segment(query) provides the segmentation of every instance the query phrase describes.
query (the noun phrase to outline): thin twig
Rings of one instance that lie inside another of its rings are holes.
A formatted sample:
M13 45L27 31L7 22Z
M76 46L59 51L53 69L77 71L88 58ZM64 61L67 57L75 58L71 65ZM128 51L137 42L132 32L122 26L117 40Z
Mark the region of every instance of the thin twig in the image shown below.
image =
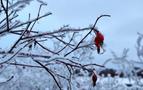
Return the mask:
M3 0L1 0L1 5L5 13L6 17L7 27L7 31L9 31L9 19L8 16L9 18L8 11L8 0L6 0L6 8L4 5Z
M0 62L0 65L8 62L14 58L18 53L28 45L29 45L29 43L27 44L21 48L16 52L13 54L15 55L13 55L8 59L2 62Z
M59 54L47 48L35 40L35 41L39 46L45 50L54 54L60 55Z
M14 76L11 76L9 79L3 82L0 82L0 84L3 84L8 82L14 78Z
M16 46L22 38L23 37L25 33L28 29L31 23L28 23L27 28L26 26L25 32L24 30L22 34L19 38L14 44L8 52L11 53L9 52L13 52L12 51Z
M62 90L61 86L59 84L54 75L49 69L50 68L48 68L38 61L36 60L34 60L34 61L44 68L52 77L60 90Z
M35 35L29 36L30 37L21 38L24 40L25 39L38 38L48 35L51 35L59 33L70 32L74 32L85 31L90 29L92 28L84 28L80 29L68 29L60 30L59 32L59 30L51 32L46 32Z
M27 24L30 23L35 22L33 21L38 20L44 17L51 15L53 13L48 12L50 13L43 14L45 15L40 16L37 18L33 19L29 21L27 21L18 25L14 26L15 27L10 27L9 30L17 28ZM0 31L0 34L7 32L6 30L2 30L4 31Z
M69 47L69 45L73 39L75 34L75 32L74 32L70 40L62 49L57 52L58 53L59 53L64 50L68 45Z
M4 22L6 19L7 18L5 18L1 20L0 23L0 24ZM13 14L13 10L8 16L8 17Z
M41 4L39 8L39 9L38 13L37 18L39 18L41 9L44 4ZM31 28L30 27L30 32L31 32L34 26L38 20L35 20Z
M52 57L47 55L34 54L30 53L29 55L29 53L21 52L17 54L17 58L18 57L28 58L32 56L33 57L40 58L38 57L48 59ZM14 54L16 52L7 53L9 52L0 51L1 56L2 55L5 54L3 55L8 54L6 55L10 54Z

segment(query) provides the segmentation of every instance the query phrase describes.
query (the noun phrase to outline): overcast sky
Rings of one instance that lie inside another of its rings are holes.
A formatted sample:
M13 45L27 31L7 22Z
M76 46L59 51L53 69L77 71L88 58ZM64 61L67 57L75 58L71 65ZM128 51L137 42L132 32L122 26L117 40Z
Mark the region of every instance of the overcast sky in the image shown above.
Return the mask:
M130 48L130 57L133 58L136 56L135 48L137 36L137 32L139 32L143 33L143 11L143 0L57 0L47 0L48 4L48 9L53 12L53 14L50 18L50 20L54 20L48 25L56 23L58 25L69 24L74 27L85 27L89 25L89 24L93 24L98 16L104 14L110 14L111 16L111 18L104 18L98 22L97 26L101 32L105 35L105 40L107 52L108 54L106 55L107 57L111 50L112 50L119 53L120 54L124 48Z
M45 19L43 21L41 25L39 30L56 29L63 25L69 24L72 27L78 28L81 27L88 27L89 25L94 23L97 17L103 14L110 14L112 18L104 18L98 22L97 26L100 31L105 35L106 50L107 52L102 56L97 56L100 58L106 58L110 56L111 54L111 50L112 50L119 53L117 54L120 54L124 48L130 48L130 58L135 58L136 55L135 48L137 36L137 32L139 32L143 33L143 6L143 0L44 0L49 4L43 9L43 13L46 12L51 11L53 14ZM30 12L35 15L39 4L33 2L23 11L26 11L27 13L24 14L23 19L28 18L28 13L29 11Z

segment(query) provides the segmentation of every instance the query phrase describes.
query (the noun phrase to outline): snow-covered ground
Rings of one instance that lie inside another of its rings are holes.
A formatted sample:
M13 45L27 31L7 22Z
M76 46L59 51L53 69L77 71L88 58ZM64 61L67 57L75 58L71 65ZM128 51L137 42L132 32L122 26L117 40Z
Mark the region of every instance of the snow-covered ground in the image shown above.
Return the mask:
M123 78L115 77L116 78L109 77L105 77L101 78L103 77L98 78L97 83L97 84L94 88L92 85L91 78L89 77L77 77L75 81L78 83L74 85L76 85L76 90L143 90L143 79L139 79L139 78L137 79L138 81L131 79L127 78Z

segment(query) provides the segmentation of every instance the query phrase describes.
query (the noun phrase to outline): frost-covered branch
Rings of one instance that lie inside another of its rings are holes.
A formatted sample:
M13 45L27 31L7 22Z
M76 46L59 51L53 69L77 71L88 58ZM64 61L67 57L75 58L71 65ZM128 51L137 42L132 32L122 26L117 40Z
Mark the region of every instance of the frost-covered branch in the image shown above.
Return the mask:
M50 12L45 12L42 16L41 13L41 9L43 5L47 5L46 3L41 0L37 0L38 4L39 2L39 7L38 12L36 17L34 17L30 18L32 13L29 13L29 15L28 20L24 21L24 22L17 18L21 15L17 12L19 12L23 10L26 6L30 4L30 2L35 0L0 0L1 1L0 6L0 18L0 31L0 36L1 40L7 36L13 36L9 38L8 39L8 40L14 38L12 37L17 37L16 41L10 42L9 46L5 48L0 48L0 59L1 59L0 63L2 72L0 73L5 75L5 71L6 71L6 75L10 75L17 74L14 76L19 76L11 79L8 79L9 82L17 79L18 77L17 81L20 81L19 77L24 77L24 73L25 74L29 73L26 71L32 72L32 73L31 77L35 79L39 82L39 78L36 78L36 76L32 76L34 71L39 73L37 74L42 74L38 72L44 72L43 68L44 69L50 74L42 73L49 79L47 80L51 80L52 79L47 76L49 75L53 78L54 82L60 90L62 90L63 86L63 85L67 86L69 90L72 90L73 77L75 69L79 68L78 69L86 71L90 71L90 68L95 67L93 66L100 67L104 68L104 65L100 65L97 63L90 63L92 62L84 63L80 63L82 62L81 57L82 59L85 55L87 60L92 56L88 54L92 52L97 48L95 46L94 48L94 43L92 40L93 34L92 36L91 32L96 30L95 29L96 24L100 18L105 17L110 17L110 15L100 15L96 20L93 26L92 27L88 26L83 28L75 28L71 27L68 25L64 25L61 27L55 30L47 30L45 27L45 31L36 29L34 26L38 26L37 22L46 17L53 14ZM54 85L53 82L48 84L50 85ZM86 33L84 37L83 33ZM91 38L92 39L88 39L87 37ZM33 70L28 70L30 69L35 69Z
M143 38L143 34L139 33L137 33L138 35L137 42L136 40L137 44L136 48L137 52L137 55L141 62L143 62L143 46L142 42Z

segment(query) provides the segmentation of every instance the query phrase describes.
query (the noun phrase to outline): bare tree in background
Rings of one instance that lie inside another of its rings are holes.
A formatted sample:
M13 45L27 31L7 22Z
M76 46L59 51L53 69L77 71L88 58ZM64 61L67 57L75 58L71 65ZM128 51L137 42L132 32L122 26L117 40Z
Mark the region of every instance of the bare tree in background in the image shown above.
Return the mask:
M129 49L123 49L123 51L121 55L117 55L116 52L112 51L112 53L111 51L112 57L106 60L105 61L103 64L103 66L105 66L109 63L112 63L112 66L114 63L117 67L118 65L118 69L121 69L121 73L122 71L124 75L124 77L128 78L132 86L131 80L134 80L135 82L134 84L141 86L142 86L142 82L141 82L140 78L142 75L143 74L138 75L138 72L139 74L142 70L143 62L142 63L143 57L143 47L142 42L143 38L143 34L139 33L137 33L138 37L136 43L136 52L138 53L133 56L135 57L137 56L139 60L130 59L128 58L129 56L128 51L129 53Z
M98 17L97 18L93 26L77 29L69 27L69 25L65 25L59 29L57 30L42 32L39 31L34 29L33 31L33 28L39 20L52 14L51 12L48 12L43 15L40 14L41 10L42 7L47 5L46 3L41 0L37 0L40 4L39 9L37 15L37 17L33 18L30 13L27 21L23 22L21 20L17 19L18 15L18 12L22 11L24 7L29 4L35 0L0 0L0 38L2 38L8 35L12 35L20 37L14 42L13 43L9 49L5 49L1 48L0 51L0 59L1 73L7 73L7 78L9 79L2 82L0 84L2 85L7 84L11 81L20 82L19 78L20 76L21 78L25 68L27 68L25 72L25 73L30 69L26 67L28 67L35 68L33 69L40 73L38 68L42 68L42 72L44 68L48 74L47 73L47 77L52 79L58 89L62 90L64 84L68 86L66 87L70 90L72 89L72 76L75 69L77 68L89 71L88 67L91 66L95 66L104 67L104 66L96 64L97 63L86 63L88 64L81 63L81 57L83 57L86 55L90 55L89 52L91 52L95 50L96 49L92 40L87 39L87 37L93 37L92 31L93 31L99 19L103 17L110 17L110 15L102 15ZM11 72L8 73L7 69L8 67ZM50 49L50 44L54 46ZM15 69L18 73L14 74ZM81 35L86 32L85 36ZM10 84L11 88L14 84ZM43 53L39 53L40 50ZM18 75L18 79L17 77L16 75ZM21 73L22 71L22 74L18 74ZM62 82L64 81L65 83Z
M138 34L137 45L136 49L137 51L137 55L141 62L143 62L143 46L141 42L142 42L143 38L143 34L139 33Z

